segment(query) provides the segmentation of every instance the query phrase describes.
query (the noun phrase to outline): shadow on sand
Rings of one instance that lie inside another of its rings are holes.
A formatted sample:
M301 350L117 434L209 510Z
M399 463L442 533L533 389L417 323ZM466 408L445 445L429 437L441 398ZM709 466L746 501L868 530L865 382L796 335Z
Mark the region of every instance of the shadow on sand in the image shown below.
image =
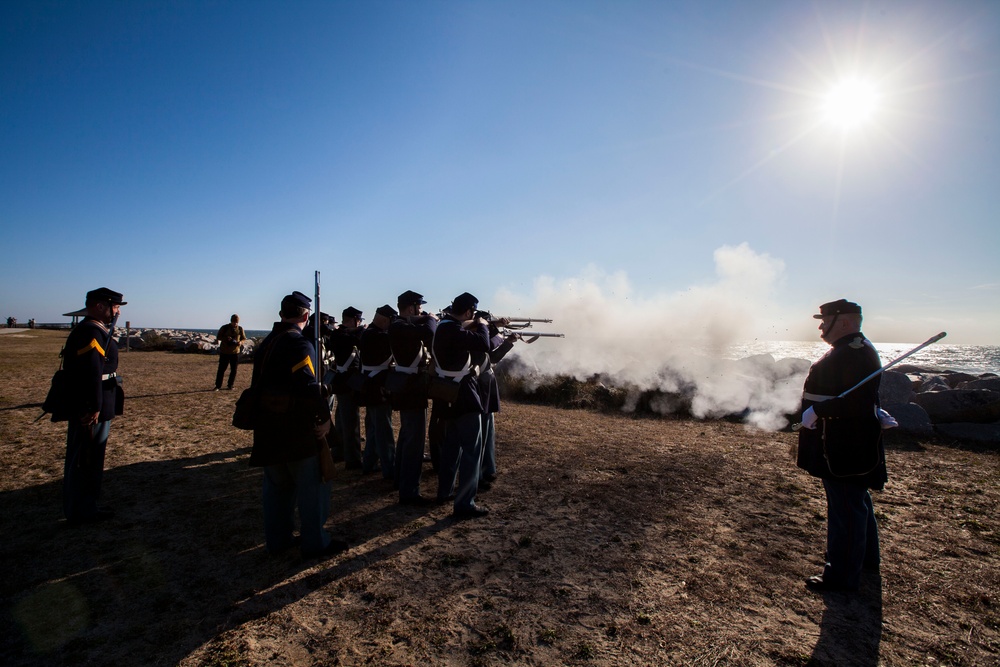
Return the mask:
M829 593L824 595L825 608L820 624L820 635L808 665L819 667L878 667L882 631L882 583L879 575L866 573L859 594Z
M103 487L106 499L113 503L118 515L106 523L69 527L60 515L61 483L50 483L0 494L0 520L5 538L0 546L0 563L5 576L0 586L6 628L0 646L0 661L7 665L94 664L174 665L225 629L268 614L327 584L392 556L453 525L451 518L415 522L425 511L393 504L350 521L352 549L326 563L303 559L295 552L269 557L262 545L259 469L248 468L245 449L167 461L139 463L105 471ZM395 540L372 549L364 547L374 537L404 526L412 527ZM337 491L336 480L331 523L338 522Z
M195 390L171 392L165 392L163 393L128 396L128 401L143 399L203 393L213 393L214 389L204 389L202 390ZM27 403L0 408L0 412L11 412L20 410L37 408L41 409L43 404L41 401L36 403ZM47 416L49 413L45 413L37 419Z

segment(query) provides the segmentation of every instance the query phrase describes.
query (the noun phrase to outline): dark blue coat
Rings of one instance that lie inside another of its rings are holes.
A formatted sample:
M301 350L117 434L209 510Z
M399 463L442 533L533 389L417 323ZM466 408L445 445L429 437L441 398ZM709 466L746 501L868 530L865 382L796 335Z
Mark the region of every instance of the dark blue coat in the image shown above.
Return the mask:
M474 325L471 329L464 329L461 322L447 314L439 323L434 338L432 354L436 365L444 370L455 371L462 369L475 353L489 353L492 348L487 324ZM472 412L484 413L484 409L479 391L477 374L470 373L461 379L458 398L446 413L447 417L456 417Z
M360 404L367 407L371 407L387 404L388 400L384 390L384 386L389 370L387 369L376 372L369 372L364 370L364 366L373 367L383 366L392 356L388 331L373 325L366 328L360 338L359 347L362 371L367 376L364 382L364 387L360 393Z
M388 331L391 350L397 366L411 366L418 356L431 349L438 321L425 315L414 319L400 317L393 319ZM426 371L426 359L419 364L417 374L407 380L407 387L404 391L390 395L393 408L397 410L422 409L427 407L427 400L419 382L420 374ZM402 373L397 370L392 373Z
M880 375L874 378L842 398L834 398L854 386L881 367L879 356L874 348L860 332L836 340L829 351L810 368L804 386L804 394L802 412L811 407L820 419L815 429L800 429L797 465L817 477L851 483L880 490L887 480L885 457L878 416Z
M293 323L276 322L270 333L255 352L252 384L261 400L257 414L258 425L254 430L254 441L249 465L262 466L296 461L318 454L320 442L315 436L314 427L330 419L329 405L323 397L313 364L314 347Z
M338 367L344 365L349 359L355 348L359 346L361 337L365 329L361 328L353 329L349 329L341 325L334 330L330 335L329 342L334 355L335 363ZM360 367L360 357L357 355L351 364L351 369Z
M102 380L102 376L117 372L118 365L118 348L116 342L110 338L108 330L98 321L87 318L75 327L68 336L64 349L64 368L69 376L70 398L70 410L69 419L77 421L83 415L98 412L100 421L111 421L115 415L116 394L118 390L116 379Z

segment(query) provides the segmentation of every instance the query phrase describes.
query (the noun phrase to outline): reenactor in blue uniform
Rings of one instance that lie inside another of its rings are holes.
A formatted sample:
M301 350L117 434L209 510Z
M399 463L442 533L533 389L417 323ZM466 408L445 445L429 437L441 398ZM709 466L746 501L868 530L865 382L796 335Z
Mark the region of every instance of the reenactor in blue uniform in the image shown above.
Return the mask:
M107 520L115 515L112 509L98 505L111 420L123 411L124 395L117 376L118 348L113 336L114 325L125 302L121 293L103 287L86 293L86 317L69 334L63 351L65 371L68 377L69 399L67 446L64 470L63 504L65 517L71 525Z
M475 503L480 473L482 450L482 421L483 407L478 385L477 370L471 361L474 353L489 353L491 346L488 326L485 319L475 315L478 299L467 292L455 297L448 311L439 323L433 339L432 353L438 378L456 383L458 387L455 397L443 407L445 426L438 470L439 475L438 502L446 502L458 482L455 493L453 515L458 519L482 517L488 514L488 509Z
M377 461L384 479L395 482L395 442L392 430L391 415L392 410L385 389L385 382L393 363L388 331L391 321L398 314L390 305L383 305L377 309L371 325L362 334L359 345L363 383L360 390L360 404L366 408L365 423L366 441L362 459L362 472L367 474L375 471Z
M331 428L330 412L313 365L314 346L301 332L308 318L311 299L300 292L293 292L281 301L280 319L256 351L252 385L258 392L257 419L249 465L263 467L263 507L265 542L269 552L278 553L295 545L294 532L295 511L297 506L300 522L300 549L303 557L325 557L347 549L346 543L333 539L323 527L329 515L330 484L323 481L318 458L322 441Z
M342 311L341 325L330 334L330 346L334 355L332 373L328 374L330 390L336 397L335 427L340 437L346 469L362 469L361 423L358 391L351 388L352 378L360 372L360 356L358 348L361 336L365 329L363 325L363 312L350 305Z
M326 313L319 313L320 324L320 337L324 347L324 352L330 352L330 339L334 332L334 319ZM304 327L302 334L307 340L314 341L316 332L315 325L317 316L314 312L310 317L308 324ZM322 376L318 368L317 372Z
M806 578L807 587L817 591L854 591L859 588L863 570L878 572L880 561L878 531L869 489L881 490L888 479L879 416L879 374L843 397L837 397L882 368L878 353L861 331L862 313L859 304L842 299L821 305L817 318L822 339L831 345L831 349L810 368L804 385L797 465L822 481L826 492L828 521L826 562L823 573Z
M399 295L397 302L399 314L389 326L389 340L395 366L387 382L392 407L400 413L400 429L397 440L396 457L396 478L399 489L400 504L421 505L431 502L420 494L420 485L427 420L428 401L425 387L421 381L428 364L430 350L438 322L434 315L422 312L422 307L426 302L421 294L409 290Z

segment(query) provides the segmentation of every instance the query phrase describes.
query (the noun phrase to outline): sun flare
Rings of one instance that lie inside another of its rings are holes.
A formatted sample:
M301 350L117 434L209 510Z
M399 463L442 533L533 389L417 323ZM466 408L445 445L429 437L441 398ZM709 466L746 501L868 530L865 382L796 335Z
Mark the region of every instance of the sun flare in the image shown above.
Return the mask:
M853 129L867 123L873 118L877 111L879 103L879 96L875 86L869 82L858 79L846 79L833 86L825 96L823 104L823 115L826 121L845 130Z

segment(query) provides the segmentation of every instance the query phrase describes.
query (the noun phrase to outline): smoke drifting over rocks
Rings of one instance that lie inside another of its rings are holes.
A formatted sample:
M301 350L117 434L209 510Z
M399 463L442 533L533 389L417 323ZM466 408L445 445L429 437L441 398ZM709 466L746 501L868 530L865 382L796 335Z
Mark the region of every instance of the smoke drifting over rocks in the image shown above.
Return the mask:
M745 244L721 247L714 252L716 280L680 292L637 296L624 272L608 273L591 265L578 277L558 280L548 276L537 278L529 295L501 290L489 306L496 315L543 317L555 320L552 325L539 325L536 329L563 332L565 339L543 339L529 346L519 342L510 354L517 357L512 366L528 374L528 381L540 384L546 377L567 376L582 381L598 379L613 386L630 388L633 393L656 392L648 406L661 414L686 412L701 419L737 415L756 427L775 431L787 425L786 415L797 411L802 383L809 361L791 359L776 361L768 354L735 360L726 357L729 347L752 338L761 326L760 316L774 311L773 292L783 279L784 262L756 252ZM634 403L626 402L625 409L634 408Z

